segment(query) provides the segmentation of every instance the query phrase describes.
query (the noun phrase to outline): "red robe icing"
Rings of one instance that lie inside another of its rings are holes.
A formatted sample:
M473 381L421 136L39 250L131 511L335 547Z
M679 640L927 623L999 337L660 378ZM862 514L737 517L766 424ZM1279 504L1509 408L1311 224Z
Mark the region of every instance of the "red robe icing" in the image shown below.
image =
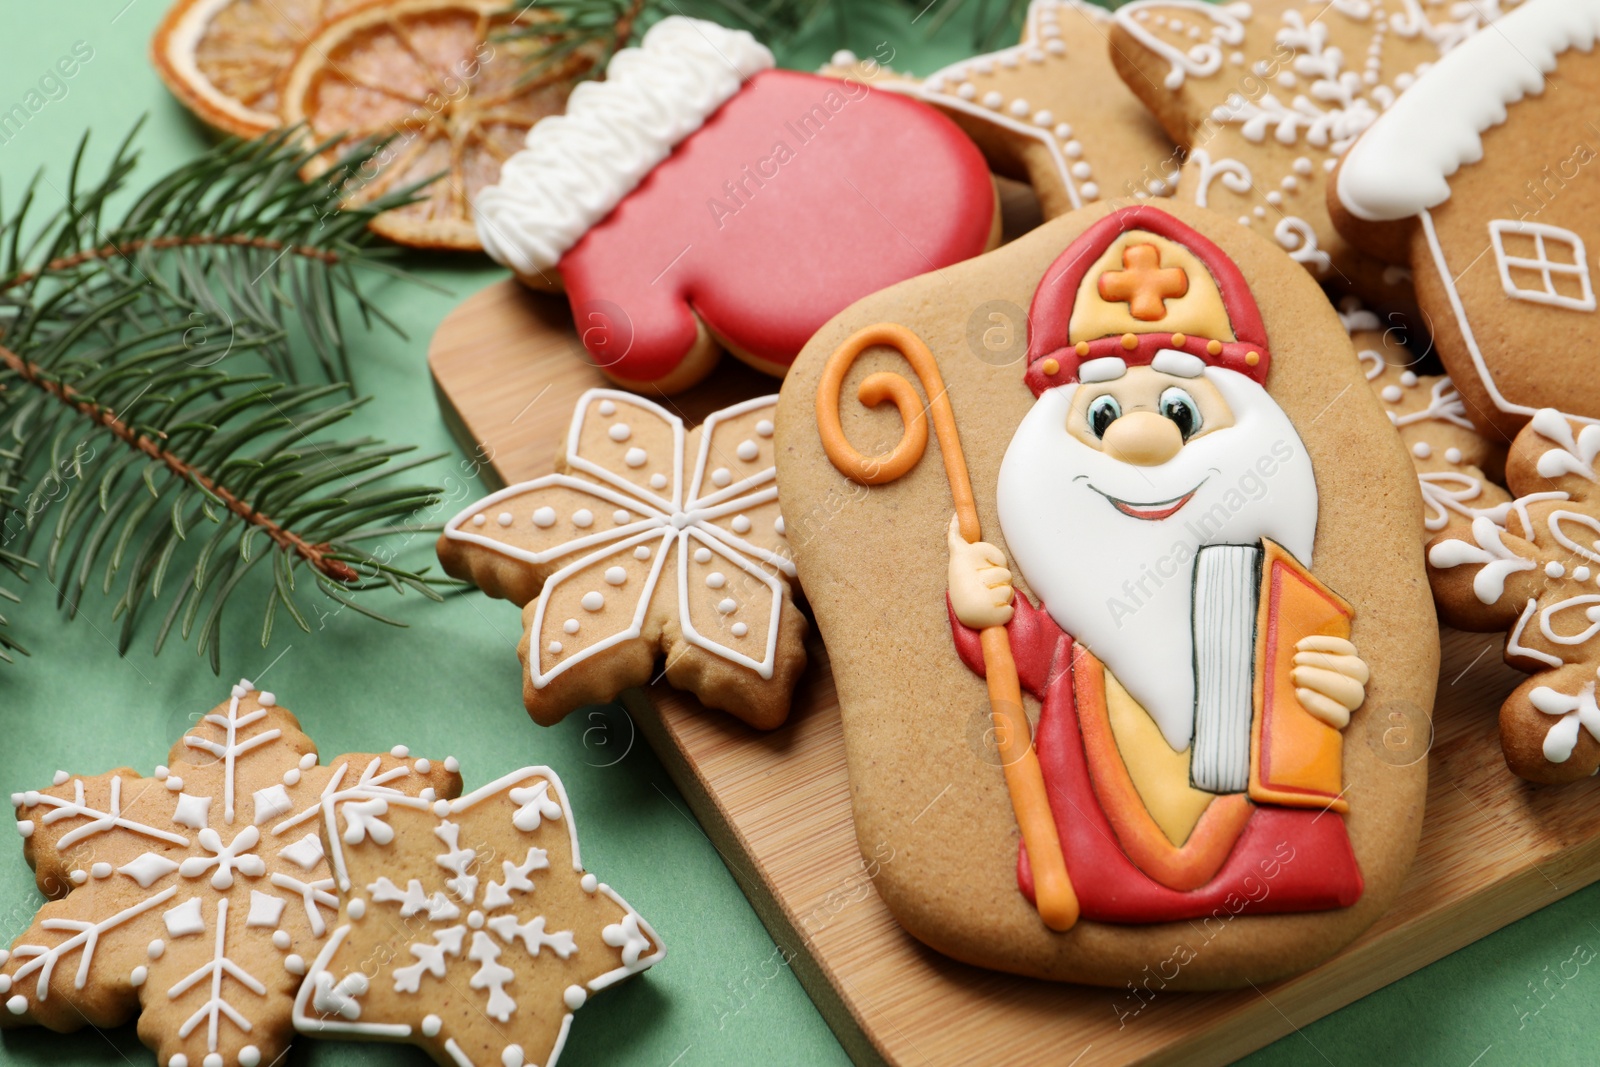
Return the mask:
M1364 884L1341 816L1334 812L1261 805L1254 809L1219 872L1200 889L1179 892L1155 882L1127 859L1097 798L1080 733L1073 671L1075 644L1048 615L1019 594L1008 632L1022 688L1043 701L1034 741L1070 877L1085 919L1104 922L1149 923L1232 915L1311 911L1347 907L1360 898ZM951 610L951 622L957 651L973 671L985 674L979 633L961 624ZM1025 848L1019 850L1018 879L1022 893L1033 900L1032 879Z
M562 258L559 267L582 334L610 373L633 381L657 380L675 370L697 338L692 308L720 338L766 362L786 368L822 324L856 300L907 279L984 252L993 223L994 191L984 156L949 119L923 103L852 82L773 69L757 74ZM620 328L585 332L591 310Z

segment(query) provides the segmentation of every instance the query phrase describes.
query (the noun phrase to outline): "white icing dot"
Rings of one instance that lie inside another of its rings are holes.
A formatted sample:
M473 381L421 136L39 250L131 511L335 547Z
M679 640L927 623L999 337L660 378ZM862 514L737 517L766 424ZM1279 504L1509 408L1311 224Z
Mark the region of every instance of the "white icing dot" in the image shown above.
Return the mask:
M748 626L742 622L732 624L731 631L734 637L741 638L747 635L748 631Z
M607 583L614 586L619 586L625 583L627 577L627 573L625 569L619 566L614 566L607 569L604 573L604 578Z
M580 880L580 886L586 892L591 894L595 892L598 884L596 876L591 873L585 873Z
M1431 457L1431 446L1426 442L1419 442L1414 445L1412 450L1414 455L1418 458L1425 459Z
M224 1060L220 1053L209 1053L204 1058L202 1062L202 1067L224 1067Z
M1095 200L1099 195L1099 189L1097 184L1093 182L1086 182L1080 188L1080 192L1085 200Z
M1256 219L1262 219L1266 217L1266 211L1264 207L1258 206L1254 207L1252 213Z
M292 942L291 936L284 930L280 929L273 932L272 939L273 946L282 951L286 951L290 946Z
M467 919L467 923L472 929L481 929L485 920L481 911L474 910L469 913Z
M87 881L88 876L85 871L80 869L69 872L69 878L75 885L81 885Z
M1007 108L1013 116L1019 118L1025 118L1029 113L1030 109L1026 100L1020 98L1013 101Z
M755 428L758 435L765 438L773 435L775 428L773 422L767 419L763 419L758 421Z
M350 900L347 906L347 912L351 919L359 921L364 918L366 911L366 903L363 898L357 897Z
M774 519L774 528L777 534L781 536L786 536L786 525L783 517L780 515Z
M302 770L308 770L316 766L318 762L318 758L317 754L308 752L300 758L299 765Z
M1551 561L1545 565L1545 572L1547 576L1552 579L1558 579L1563 577L1565 573L1565 568L1562 563L1555 561Z
M425 1037L435 1037L441 1032L442 1026L442 1020L438 1015L430 1014L424 1017L421 1024L421 1031Z
M1298 158L1294 161L1293 168L1297 174L1304 176L1310 176L1313 172L1314 168L1310 159L1302 156Z
M261 1062L261 1053L255 1045L245 1045L239 1052L238 1061L241 1067L258 1067Z
M702 546L696 549L693 556L695 562L703 564L708 562L712 559L712 554L710 550Z
M390 751L390 755L396 758L404 759L410 757L409 748L404 745L396 745Z
M480 513L473 517L472 522L475 527L482 527L486 522L486 516Z
M1417 375L1409 370L1401 373L1400 379L1403 386L1408 387L1414 387L1418 381Z
M552 655L559 655L563 650L563 646L561 642L553 640L547 644L547 652Z
M95 862L90 869L91 876L97 879L103 879L109 877L113 871L112 865L109 862Z
M1046 51L1053 55L1063 55L1066 49L1064 43L1058 39L1051 39L1045 45Z
M6 1003L7 1009L14 1015L21 1015L27 1010L27 1001L22 995L18 994L10 998Z
M734 532L742 535L749 533L753 525L751 520L746 515L740 514L734 517L730 525Z
M433 804L433 810L436 816L443 818L450 813L450 802L440 799Z
M732 598L726 598L717 603L717 610L722 614L729 614L736 610L737 604Z
M508 1046L503 1050L501 1060L503 1067L524 1067L525 1059L523 1049L519 1046L514 1044Z
M628 467L636 469L645 465L648 461L648 455L644 449L637 447L630 447L625 454L624 461ZM654 477L661 478L664 485L666 479L660 475Z
M643 561L650 559L651 555L651 550L649 546L641 544L635 548L633 554L635 559Z
M258 694L258 704L263 707L271 707L276 706L276 699L275 694L269 691L263 691Z
M578 633L579 627L579 621L575 618L568 618L563 624L563 631L569 635Z
M1085 162L1078 162L1072 166L1071 171L1073 177L1082 180L1088 179L1092 174L1092 170L1089 164Z
M1445 459L1452 464L1461 464L1463 456L1459 448L1451 447L1445 451Z
M1040 110L1033 115L1032 120L1033 124L1042 127L1047 128L1052 125L1054 118L1053 113L1048 110Z
M1389 385L1384 388L1381 393L1382 399L1390 403L1397 403L1402 399L1403 395L1402 389L1398 386L1394 385Z
M579 528L587 528L591 526L594 520L593 513L588 509L579 509L573 513L572 520L573 525Z
M565 1004L570 1011L575 1011L582 1007L587 999L587 992L579 985L569 985L564 992L563 997Z
M159 959L163 955L165 948L164 942L160 939L155 939L150 942L147 947L147 957L153 960Z
M712 589L722 589L726 583L726 578L723 573L714 571L707 575L705 582L708 587Z
M1000 108L1004 101L1003 95L998 91L992 90L984 95L981 102L986 108L996 109Z
M1282 194L1276 191L1266 193L1265 198L1270 205L1277 206L1281 206L1283 202Z
M130 984L136 988L141 987L147 979L148 975L148 969L144 966L136 966L130 974Z
M284 784L292 786L298 784L301 778L302 773L297 767L288 769L284 774L283 779Z
M1299 181L1295 176L1291 175L1285 177L1281 183L1283 189L1287 191L1294 191L1298 189L1299 185Z
M182 778L174 775L167 778L164 785L171 791L177 792L182 790L184 783Z
M1573 577L1576 581L1583 582L1588 581L1591 574L1590 569L1586 566L1579 566L1573 570Z
M658 473L651 476L650 485L653 489L658 490L664 489L668 484L668 479L665 474Z
M971 100L975 98L976 94L976 88L971 82L964 82L957 88L957 95L964 100Z
M608 435L612 441L619 443L627 441L631 436L631 428L626 424L621 422L612 424L608 431Z
M746 462L753 462L759 457L759 447L755 441L747 439L743 441L737 446L736 453L739 459Z
M532 517L533 524L540 528L548 528L554 525L557 520L557 516L554 507L544 506L535 510Z
M1072 135L1073 129L1071 125L1066 123L1061 123L1054 128L1053 133L1058 140L1067 141Z
M164 765L159 765L155 768L154 775L157 780L164 780L170 775L170 769Z
M630 518L629 512L624 509L618 509L613 512L612 518L615 524L620 525L626 524Z
M168 1067L189 1067L187 1055L180 1053L172 1056L168 1062Z
M35 823L31 820L19 820L16 825L19 834L22 838L26 839L31 837L35 829Z
M431 772L431 761L426 758L420 758L412 765L416 773L425 775Z
M1075 139L1066 143L1063 147L1063 153L1070 159L1076 160L1081 158L1083 154L1083 149L1081 143Z
M593 612L601 610L605 603L603 595L597 591L591 591L584 594L580 602L582 607L586 610Z
M727 468L719 467L714 470L711 476L713 484L719 488L727 487L732 481L732 474Z
M1242 216L1237 220L1240 225L1248 227L1252 220L1247 216Z
M306 964L303 958L297 954L291 954L284 959L284 965L287 972L296 975L304 975L306 968Z
M614 415L617 409L615 403L608 399L604 399L597 406L597 410L600 415L607 417Z
M67 771L58 769L53 776L53 785L59 786L65 783L70 777Z
M497 523L503 527L509 527L514 521L513 515L509 512L501 512L497 517Z

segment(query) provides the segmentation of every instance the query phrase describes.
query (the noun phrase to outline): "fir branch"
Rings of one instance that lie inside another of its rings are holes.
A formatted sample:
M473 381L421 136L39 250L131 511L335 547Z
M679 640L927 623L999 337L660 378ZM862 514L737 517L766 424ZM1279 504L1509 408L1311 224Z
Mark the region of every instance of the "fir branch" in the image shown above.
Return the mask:
M146 610L166 600L155 651L176 631L220 669L220 629L225 607L257 565L268 561L272 579L260 631L265 646L280 608L301 629L312 629L300 600L305 576L334 606L385 619L355 595L379 589L438 597L430 577L395 565L393 546L359 547L373 540L416 539L424 528L411 521L438 503L438 489L394 483L393 476L436 457L389 463L409 450L369 439L331 440L321 435L362 407L343 383L307 384L292 380L294 352L310 346L329 374L344 357L337 312L340 295L368 311L354 273L368 257L365 222L393 198L350 213L337 207L377 147L370 145L333 168L331 181L303 182L297 175L311 153L285 135L249 145L229 141L139 193L120 221L102 231L100 218L133 171L136 157L125 140L99 183L79 190L76 161L62 208L35 232L24 232L39 180L0 222L0 567L15 578L44 577L69 615L77 613L92 583L115 598L111 616L121 621L118 649L125 653ZM0 661L21 650L0 614ZM19 587L0 589L0 597L20 603Z

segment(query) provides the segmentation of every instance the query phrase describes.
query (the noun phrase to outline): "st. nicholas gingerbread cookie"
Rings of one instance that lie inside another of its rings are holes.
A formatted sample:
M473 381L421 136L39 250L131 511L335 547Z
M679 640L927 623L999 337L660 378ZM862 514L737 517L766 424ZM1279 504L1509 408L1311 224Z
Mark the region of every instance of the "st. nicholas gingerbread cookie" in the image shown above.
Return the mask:
M1020 45L958 62L929 75L923 82L891 82L889 88L906 89L947 113L982 147L994 170L1032 185L1046 219L1097 201L1168 195L1176 181L1177 152L1158 123L1115 74L1106 42L1112 17L1105 8L1079 0L1031 0Z
M392 836L394 819L405 810L425 812L461 791L455 759L413 758L403 745L383 755L344 755L322 763L315 746L273 694L241 681L227 701L200 719L174 744L167 763L145 778L126 768L84 778L58 770L50 787L12 794L23 849L41 891L53 899L0 958L0 1027L34 1024L60 1031L119 1025L137 1014L139 1035L163 1067L263 1067L282 1061L292 1035L291 1010L308 964L324 949L348 874L344 849Z
M747 33L673 15L652 26L638 47L621 50L609 63L605 80L578 85L564 114L542 120L473 205L484 248L534 288L565 288L582 341L598 367L614 382L635 390L670 395L708 375L723 349L766 372L780 377L812 333L845 305L887 285L977 255L999 241L998 202L984 157L954 123L927 105L858 81L773 69L773 56Z
M672 685L758 728L773 729L787 718L792 690L805 666L806 620L791 600L792 551L775 484L774 397L757 398L716 412L691 431L678 416L642 396L596 388L580 397L556 473L512 486L467 507L448 522L437 546L445 571L523 607L524 702L540 724L552 725L578 706L610 700L624 689L648 683L660 674Z
M982 258L855 304L815 337L783 386L777 422L780 487L808 600L829 650L843 718L858 841L892 844L898 858L878 871L875 886L901 924L932 947L971 963L1052 979L1119 985L1180 948L1182 963L1168 987L1216 989L1309 968L1361 933L1393 900L1417 844L1426 761L1398 764L1368 738L1388 707L1431 707L1439 651L1433 609L1424 584L1414 473L1351 351L1347 333L1319 287L1279 249L1226 219L1181 203L1154 203L1073 212ZM1029 306L1026 360L1004 366L972 357L963 343L969 306L988 299ZM926 299L932 287L967 294L966 303ZM827 503L854 490L849 507Z
M1541 408L1552 407L1589 420L1600 419L1600 380L1593 372L1593 354L1600 341L1600 319L1592 274L1600 236L1600 193L1584 171L1600 155L1600 133L1586 109L1572 104L1600 94L1600 56L1593 47L1600 32L1600 4L1590 0L1528 0L1486 32L1468 41L1436 64L1355 143L1336 174L1328 198L1333 220L1349 241L1414 274L1417 300L1432 326L1440 356L1464 399L1468 417L1481 429L1508 440Z
M1486 0L1466 5L1439 0L1264 0L1215 4L1190 0L1140 0L1117 9L1110 47L1119 73L1188 154L1179 185L1178 198L1207 207L1280 244L1318 280L1380 306L1409 306L1410 294L1405 272L1351 246L1334 228L1324 201L1328 174L1361 132L1413 85L1421 71L1515 4L1515 0Z
M1533 675L1506 698L1499 711L1502 745L1510 770L1534 782L1557 783L1586 779L1600 767L1600 711L1595 694L1600 672L1600 505L1600 428L1549 409L1539 410L1514 441L1506 465L1507 484L1517 499L1475 517L1467 530L1451 529L1431 543L1428 553L1430 577L1442 617L1454 627L1476 631L1506 631L1505 662Z
M344 850L351 883L332 932L309 967L293 1008L296 1027L310 1035L412 1043L426 1050L442 1067L557 1067L576 1011L591 996L657 963L666 952L654 930L621 896L583 867L572 813L560 778L546 767L526 767L458 798L392 812L386 835L371 835Z

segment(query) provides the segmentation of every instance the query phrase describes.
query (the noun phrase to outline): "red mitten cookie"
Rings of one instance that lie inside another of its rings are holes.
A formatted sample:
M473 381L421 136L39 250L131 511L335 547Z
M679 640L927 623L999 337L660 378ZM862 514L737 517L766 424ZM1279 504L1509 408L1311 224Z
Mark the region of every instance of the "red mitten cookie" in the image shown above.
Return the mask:
M1576 416L1600 419L1600 377L1593 373L1594 353L1600 342L1592 258L1600 240L1600 185L1588 178L1600 144L1587 103L1600 93L1600 12L1592 3L1528 2L1436 64L1350 149L1327 195L1333 220L1346 239L1391 262L1408 265L1415 277L1417 300L1431 322L1440 356L1466 402L1468 416L1482 429L1510 438L1541 408L1552 407Z
M907 278L980 254L998 240L997 201L984 157L951 121L922 103L854 81L772 69L772 56L747 33L681 17L669 17L611 60L605 81L578 86L564 115L541 121L474 206L485 249L536 288L565 286L585 346L608 377L627 388L660 393L680 392L710 373L722 348L771 375L781 376L816 328L853 301Z

